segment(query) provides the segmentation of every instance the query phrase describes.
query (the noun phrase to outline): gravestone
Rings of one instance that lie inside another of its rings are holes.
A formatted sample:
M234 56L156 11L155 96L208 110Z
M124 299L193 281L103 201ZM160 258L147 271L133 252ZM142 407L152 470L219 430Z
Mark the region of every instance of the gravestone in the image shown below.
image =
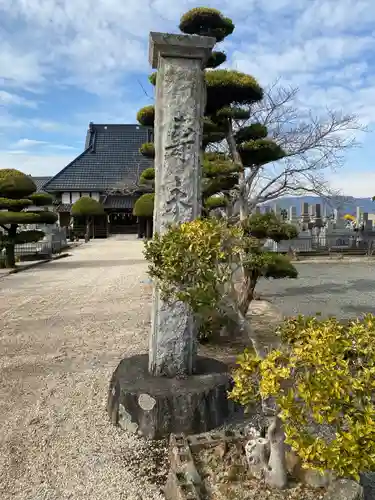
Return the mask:
M292 222L297 222L298 220L297 211L297 207L293 206L292 205L289 209L289 221Z
M162 299L156 282L153 292L152 315L149 354L133 356L122 360L113 375L110 385L107 409L113 424L151 439L163 438L172 433L201 433L221 425L238 406L227 399L227 391L231 388L227 365L212 359L198 357L195 322L189 308L181 302L167 302ZM155 186L154 231L163 234L168 228L168 224L191 221L201 214L201 167L200 163L203 117L206 95L203 69L217 39L192 35L175 35L160 33L150 33L150 61L153 68L157 68L155 118Z
M304 223L308 223L310 220L309 208L309 204L305 202L303 202L301 208L301 222Z

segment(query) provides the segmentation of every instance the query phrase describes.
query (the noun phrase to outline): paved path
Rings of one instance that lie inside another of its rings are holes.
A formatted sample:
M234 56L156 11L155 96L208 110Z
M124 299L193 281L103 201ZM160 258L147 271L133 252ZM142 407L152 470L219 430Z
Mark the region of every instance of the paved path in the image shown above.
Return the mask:
M161 498L158 487L146 481L146 477L154 475L157 482L156 463L160 464L159 449L153 450L135 437L130 438L109 424L105 410L107 388L110 376L122 356L147 350L149 307L146 286L140 283L146 276L146 264L142 257L142 242L109 239L95 241L74 250L71 257L2 278L0 284L0 499L5 500L97 500L140 499L149 500Z
M340 318L348 318L368 312L375 314L375 263L363 261L361 262L340 264L341 263L305 263L297 265L299 273L299 278L295 280L262 280L257 288L258 292L263 296L270 299L281 308L282 312L286 315L302 314L309 315L319 312L326 316L334 315Z

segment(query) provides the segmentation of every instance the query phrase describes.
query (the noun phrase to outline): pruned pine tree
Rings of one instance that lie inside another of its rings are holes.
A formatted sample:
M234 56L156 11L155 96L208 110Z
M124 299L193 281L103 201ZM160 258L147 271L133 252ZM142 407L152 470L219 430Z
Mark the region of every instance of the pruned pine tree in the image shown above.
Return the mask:
M23 227L28 225L51 224L55 223L58 217L56 214L47 210L24 210L29 207L46 207L52 204L52 196L42 193L36 193L37 189L35 184L31 177L15 169L2 169L0 172L0 226L3 232L0 236L0 249L5 251L5 267L10 268L15 267L15 246L18 244L35 243L41 240L46 234L40 230L23 229Z

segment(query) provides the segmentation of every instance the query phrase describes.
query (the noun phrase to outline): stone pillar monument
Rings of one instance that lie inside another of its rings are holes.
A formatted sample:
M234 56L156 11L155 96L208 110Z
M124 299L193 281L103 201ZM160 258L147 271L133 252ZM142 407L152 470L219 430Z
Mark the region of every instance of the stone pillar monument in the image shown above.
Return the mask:
M158 33L150 33L150 62L153 68L157 70L155 116L155 186L154 231L160 234L164 233L170 223L185 222L194 220L201 215L201 163L202 123L206 97L203 68L215 43L214 38ZM152 325L149 353L149 369L151 374L171 377L190 375L195 371L196 341L195 322L186 305L180 302L170 304L163 302L160 296L159 289L155 286L153 298Z
M133 356L122 360L113 374L110 384L107 409L113 424L152 439L166 437L173 433L200 433L222 425L234 409L239 408L226 398L231 385L227 366L215 360L197 356L196 335L193 316L185 305L179 302L167 303L162 300L156 283L154 288L149 353ZM192 35L173 35L161 33L150 33L150 61L153 67L158 69L156 87L155 126L155 186L154 231L161 234L167 230L168 224L191 221L201 214L201 164L202 119L205 105L205 89L203 68L217 39Z

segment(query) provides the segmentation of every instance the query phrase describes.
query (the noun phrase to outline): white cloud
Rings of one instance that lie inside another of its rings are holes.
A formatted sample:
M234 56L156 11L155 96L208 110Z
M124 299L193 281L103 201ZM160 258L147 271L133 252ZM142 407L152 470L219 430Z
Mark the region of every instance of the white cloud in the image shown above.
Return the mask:
M13 144L13 147L25 148L34 147L32 146L44 145L48 143L46 141L24 138L17 141L17 142Z
M13 136L17 131L21 137L34 137L43 141L43 132L57 135L56 144L44 145L61 151L71 144L83 144L88 121L107 123L134 122L137 109L148 102L140 86L134 85L134 74L143 73L139 78L146 86L146 76L150 71L147 52L149 31L177 31L180 14L197 5L196 0L143 0L79 0L0 0L3 26L11 21L11 28L0 30L1 53L0 60L0 131ZM375 49L375 8L372 0L282 0L247 0L206 0L205 5L220 9L236 23L234 35L223 44L229 54L228 66L253 74L263 86L281 76L282 83L300 87L299 100L302 107L319 111L327 106L339 110L358 113L364 122L370 124L375 122L375 76L372 60ZM56 100L51 99L51 113L30 116L30 109L25 109L29 114L13 116L8 110L12 106L32 107L33 100L28 100L23 94L24 89L39 93L44 90L63 91L73 88L98 95L101 100L97 105L82 107L79 99L72 101L73 117L64 107L55 112ZM30 169L38 161L45 165L43 158L59 164L61 156L31 156ZM26 160L21 153L5 156L7 162ZM22 146L16 146L13 151L20 151ZM357 176L358 190L362 185Z
M37 106L37 102L33 100L30 100L16 94L12 93L2 90L0 90L0 105L7 106L22 106L30 108L36 108Z
M356 197L373 197L375 193L374 185L375 187L375 173L367 172L360 175L349 173L344 171L328 176L327 177L332 188L340 190L344 195Z
M56 174L70 162L74 159L75 154L65 155L51 155L25 154L20 151L4 152L0 152L0 163L2 168L14 168L31 175L36 176L52 176Z

